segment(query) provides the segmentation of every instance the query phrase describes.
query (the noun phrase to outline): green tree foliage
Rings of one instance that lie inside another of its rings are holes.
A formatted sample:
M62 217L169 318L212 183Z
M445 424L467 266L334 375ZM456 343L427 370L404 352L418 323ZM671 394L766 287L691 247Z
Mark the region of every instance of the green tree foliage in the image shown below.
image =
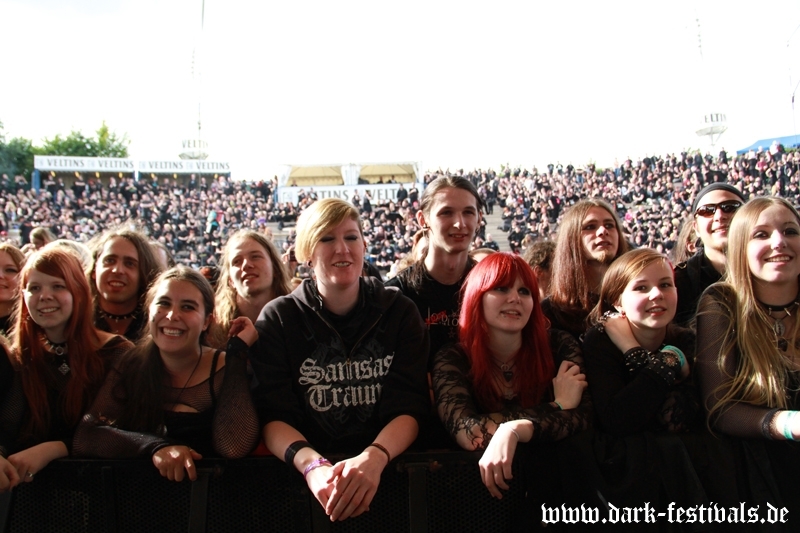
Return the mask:
M12 177L19 174L29 176L33 169L33 162L34 150L30 140L18 137L6 142L2 122L0 122L0 174L6 174Z
M2 121L0 123L0 174L6 174L12 177L16 175L30 176L33 170L34 162L34 155L54 155L96 157L128 157L128 148L129 140L126 135L120 137L109 129L104 121L101 126L96 132L95 136L86 136L82 133L74 130L65 137L58 135L51 139L45 139L42 146L34 146L30 140L18 136L6 142Z
M129 141L126 135L118 137L116 133L110 131L104 121L94 137L88 137L77 131L73 131L65 137L58 135L51 139L45 139L42 146L36 148L36 154L92 157L128 157L127 148Z

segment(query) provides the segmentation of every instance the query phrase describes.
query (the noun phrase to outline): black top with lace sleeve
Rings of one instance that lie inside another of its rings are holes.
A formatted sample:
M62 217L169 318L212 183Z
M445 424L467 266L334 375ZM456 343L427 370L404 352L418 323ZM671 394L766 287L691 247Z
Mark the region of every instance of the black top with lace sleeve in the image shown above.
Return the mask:
M216 370L219 351L215 353L208 379L186 389L166 387L165 405L181 404L191 408L192 412L165 411L165 428L153 428L149 433L130 431L116 426L115 422L125 407L113 392L125 369L116 368L110 372L89 413L85 415L76 432L73 451L76 456L108 458L127 458L151 455L160 448L176 444L187 445L205 456L217 454L226 458L237 458L245 456L255 447L259 434L259 423L250 393L246 370L247 345L236 336L227 342L225 364L222 369Z
M724 285L712 285L705 292L701 299L696 318L697 322L697 359L696 370L705 407L708 411L715 406L729 388L732 377L737 371L741 355L737 346L723 354L722 349L729 341L728 335L734 335L734 330L731 326L732 318L735 307L735 297L731 292L731 287ZM716 413L710 421L713 428L725 434L745 438L771 438L769 427L778 409L738 402L732 402ZM800 408L800 399L798 395L800 380L800 373L794 372L789 378L791 382L786 386L790 408ZM719 360L723 358L721 367Z
M561 439L588 428L591 424L592 406L588 389L584 391L581 402L577 408L563 411L551 404L554 398L552 387L545 393L542 403L530 408L523 408L513 399L506 401L500 412L490 413L477 403L469 376L470 361L459 343L443 349L434 358L432 376L435 399L439 415L449 433L465 449L486 448L498 424L506 421L524 419L529 420L534 424L533 441L553 441ZM559 330L549 329L550 344L556 370L564 360L578 364L583 372L583 360L577 341L569 334Z

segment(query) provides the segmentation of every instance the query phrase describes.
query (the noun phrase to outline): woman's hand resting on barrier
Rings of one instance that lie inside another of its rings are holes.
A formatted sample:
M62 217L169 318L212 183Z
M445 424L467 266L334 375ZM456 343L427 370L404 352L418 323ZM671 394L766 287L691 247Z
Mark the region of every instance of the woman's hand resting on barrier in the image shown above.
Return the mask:
M512 471L512 466L518 442L529 442L533 436L533 424L527 420L514 420L500 424L497 428L479 462L479 466L482 480L492 496L501 500L503 496L501 490L509 490L507 481L513 478Z
M19 478L19 482L32 482L36 474L46 467L51 461L68 456L68 451L64 442L60 441L47 441L21 451L9 456L8 461L16 470Z
M196 469L194 461L202 459L202 455L186 446L168 446L158 450L153 454L152 459L154 464L162 476L170 480L179 482L184 479L184 471L191 481L195 481L197 477Z

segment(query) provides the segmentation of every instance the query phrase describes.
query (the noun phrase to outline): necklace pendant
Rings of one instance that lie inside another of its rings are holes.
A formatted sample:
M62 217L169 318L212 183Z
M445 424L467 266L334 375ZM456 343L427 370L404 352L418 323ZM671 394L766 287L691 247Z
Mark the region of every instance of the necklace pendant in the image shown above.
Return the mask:
M783 337L783 336L785 332L785 327L781 320L776 320L773 326L773 329L777 337Z
M69 366L66 362L63 362L58 368L58 369L62 374L63 375L67 375L70 371L71 370Z
M506 381L507 382L511 382L511 381L513 378L513 372L510 370L507 370L503 371L503 376Z

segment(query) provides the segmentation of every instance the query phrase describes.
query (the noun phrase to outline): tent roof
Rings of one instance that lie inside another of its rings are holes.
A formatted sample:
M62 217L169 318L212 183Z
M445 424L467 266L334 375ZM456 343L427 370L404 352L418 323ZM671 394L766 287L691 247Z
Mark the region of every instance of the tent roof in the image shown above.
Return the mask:
M340 165L310 165L308 166L292 166L288 177L286 181L287 184L295 184L299 186L328 185L342 185L344 182Z
M737 150L737 154L740 155L746 153L751 150L757 150L761 148L768 150L774 140L786 148L797 148L800 144L800 135L790 135L792 136L775 137L759 140L747 147Z
M393 164L362 164L359 176L371 182L370 178L375 178L376 180L381 177L388 181L393 175L397 182L410 183L416 181L416 175L415 164L411 163L397 163Z

